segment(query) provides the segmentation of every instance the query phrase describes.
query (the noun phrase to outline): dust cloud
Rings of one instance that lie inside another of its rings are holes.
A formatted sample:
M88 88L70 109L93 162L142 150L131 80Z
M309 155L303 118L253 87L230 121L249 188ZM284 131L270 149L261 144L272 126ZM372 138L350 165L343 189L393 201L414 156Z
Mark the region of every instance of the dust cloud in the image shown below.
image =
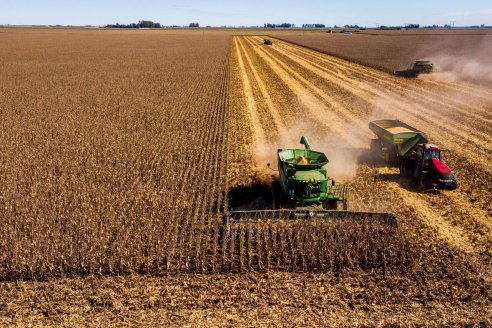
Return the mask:
M492 52L492 38L483 38L479 45L474 45L473 49L465 49L460 52L450 52L445 49L431 55L427 56L434 64L435 68L435 73L428 75L421 75L421 79L449 82L454 82L458 81L465 82L469 82L483 85L492 86L492 58L490 55Z
M319 128L319 125L309 121L297 119L295 124L288 126L285 132L279 134L268 143L256 144L251 145L251 151L256 164L257 179L266 184L271 182L273 177L278 176L277 167L277 150L283 148L304 149L304 145L300 144L301 137L306 136L311 146L312 150L323 152L328 157L329 161L326 167L329 177L334 178L337 182L344 183L350 181L356 174L360 157L363 152L367 152L367 149L357 148L353 147L354 142L350 142L350 138L360 130L360 126L348 125L343 139L339 134L332 132L327 132L326 128ZM266 165L270 162L270 168Z

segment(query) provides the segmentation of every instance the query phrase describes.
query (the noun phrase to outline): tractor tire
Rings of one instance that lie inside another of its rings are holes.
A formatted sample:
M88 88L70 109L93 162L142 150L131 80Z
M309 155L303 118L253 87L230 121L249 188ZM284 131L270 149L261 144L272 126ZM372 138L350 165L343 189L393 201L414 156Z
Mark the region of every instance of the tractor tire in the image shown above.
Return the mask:
M421 188L426 189L431 187L432 185L432 179L427 175L420 175L418 179L418 183Z
M449 186L449 190L453 190L457 189L459 184L456 177L453 175L452 179L452 183L450 187Z

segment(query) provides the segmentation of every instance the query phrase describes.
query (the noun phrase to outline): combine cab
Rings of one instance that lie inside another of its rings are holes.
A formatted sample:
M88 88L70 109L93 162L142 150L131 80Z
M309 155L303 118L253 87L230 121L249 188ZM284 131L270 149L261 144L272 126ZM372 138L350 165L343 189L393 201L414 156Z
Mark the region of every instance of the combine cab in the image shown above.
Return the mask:
M394 75L399 77L416 78L418 75L423 74L428 74L432 73L434 69L434 65L429 61L421 60L417 60L406 70L396 71L395 70Z
M348 211L347 197L348 193L348 185L337 185L334 179L328 175L326 167L329 161L324 153L312 150L306 137L302 137L301 142L306 149L278 149L277 154L279 178L272 183L273 201L273 210L233 211L229 211L224 218L224 224L228 227L232 224L249 223L263 221L278 221L319 218L325 220L350 220L358 222L369 221L382 223L386 225L397 226L397 220L395 215L390 213L358 212L352 212Z

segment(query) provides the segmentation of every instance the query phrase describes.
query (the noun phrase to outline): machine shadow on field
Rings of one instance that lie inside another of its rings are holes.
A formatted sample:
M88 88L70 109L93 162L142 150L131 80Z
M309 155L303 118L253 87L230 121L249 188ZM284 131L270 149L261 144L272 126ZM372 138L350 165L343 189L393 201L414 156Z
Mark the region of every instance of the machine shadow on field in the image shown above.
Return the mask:
M258 180L253 183L254 184L237 186L229 189L228 196L228 205L229 210L259 210L272 209L272 205L273 197L271 184Z
M410 178L406 177L402 177L397 173L378 173L375 178L380 181L398 183L399 187L410 192L419 193L436 194L440 194L441 192L438 188L426 188L422 187L414 180Z

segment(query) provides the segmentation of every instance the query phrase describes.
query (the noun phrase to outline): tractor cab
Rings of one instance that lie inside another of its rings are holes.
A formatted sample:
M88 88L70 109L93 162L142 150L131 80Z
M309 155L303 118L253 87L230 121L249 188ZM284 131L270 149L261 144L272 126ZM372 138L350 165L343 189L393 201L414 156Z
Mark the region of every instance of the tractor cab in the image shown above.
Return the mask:
M424 162L425 163L429 162L432 158L434 158L438 160L441 160L441 153L440 155L441 150L440 147L434 144L419 144L416 153L418 158Z
M453 173L444 161L441 160L441 150L439 146L432 144L419 144L416 151L416 155L418 159L417 171L422 173L420 175L421 185L430 184L429 174L436 177L435 182L440 186L449 189L456 189L457 185L457 181Z

